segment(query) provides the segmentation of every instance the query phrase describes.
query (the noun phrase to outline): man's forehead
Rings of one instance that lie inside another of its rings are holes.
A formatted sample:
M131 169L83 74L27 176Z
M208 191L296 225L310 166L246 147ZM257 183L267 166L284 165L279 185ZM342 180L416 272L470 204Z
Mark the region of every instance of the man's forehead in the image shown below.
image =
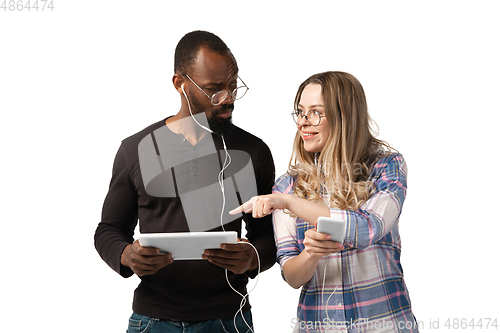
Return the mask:
M192 72L193 76L207 81L216 82L223 82L237 78L238 74L238 67L235 59L231 53L229 52L221 54L205 48L201 48L197 54L197 58L192 68Z

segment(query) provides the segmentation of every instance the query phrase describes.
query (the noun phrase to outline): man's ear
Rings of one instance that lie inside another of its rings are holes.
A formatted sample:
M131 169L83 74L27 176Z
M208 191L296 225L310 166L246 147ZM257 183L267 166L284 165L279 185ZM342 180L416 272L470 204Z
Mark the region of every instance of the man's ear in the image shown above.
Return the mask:
M183 94L182 85L183 87L184 82L184 78L182 75L178 74L174 74L173 78L172 79L173 84L176 90L181 94Z

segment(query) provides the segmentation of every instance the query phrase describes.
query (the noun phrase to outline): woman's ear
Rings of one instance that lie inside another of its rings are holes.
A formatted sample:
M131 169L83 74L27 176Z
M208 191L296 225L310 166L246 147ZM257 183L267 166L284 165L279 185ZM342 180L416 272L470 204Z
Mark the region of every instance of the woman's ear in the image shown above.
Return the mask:
M172 81L175 88L180 94L181 94L185 93L183 92L184 78L179 74L174 74Z

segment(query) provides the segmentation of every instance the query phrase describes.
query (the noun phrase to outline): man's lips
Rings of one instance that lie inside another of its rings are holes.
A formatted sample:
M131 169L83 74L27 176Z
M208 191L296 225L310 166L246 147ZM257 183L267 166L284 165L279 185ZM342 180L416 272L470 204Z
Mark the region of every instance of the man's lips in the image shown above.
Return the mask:
M229 110L225 111L221 113L217 113L216 116L222 118L227 118L231 117L232 113L232 110Z
M227 118L231 117L234 106L232 105L227 105L220 110L215 113L216 116L222 118Z

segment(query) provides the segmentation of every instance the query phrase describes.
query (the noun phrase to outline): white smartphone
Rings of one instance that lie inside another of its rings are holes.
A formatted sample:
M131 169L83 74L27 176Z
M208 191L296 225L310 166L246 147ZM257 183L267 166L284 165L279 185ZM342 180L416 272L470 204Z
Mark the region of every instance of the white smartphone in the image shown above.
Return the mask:
M346 227L346 222L342 219L338 218L324 217L319 217L317 223L317 231L323 233L328 234L332 237L331 240L336 242L343 243L345 235Z

